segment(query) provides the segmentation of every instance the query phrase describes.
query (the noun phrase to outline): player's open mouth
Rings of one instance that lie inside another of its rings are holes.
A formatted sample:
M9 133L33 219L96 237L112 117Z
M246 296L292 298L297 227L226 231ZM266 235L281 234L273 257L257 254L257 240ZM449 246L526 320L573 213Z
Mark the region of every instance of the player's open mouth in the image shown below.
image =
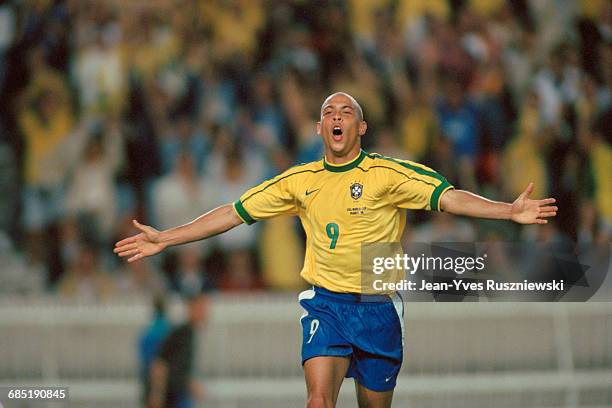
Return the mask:
M342 140L342 136L343 132L341 127L339 126L334 126L332 130L332 136L333 140L337 142Z

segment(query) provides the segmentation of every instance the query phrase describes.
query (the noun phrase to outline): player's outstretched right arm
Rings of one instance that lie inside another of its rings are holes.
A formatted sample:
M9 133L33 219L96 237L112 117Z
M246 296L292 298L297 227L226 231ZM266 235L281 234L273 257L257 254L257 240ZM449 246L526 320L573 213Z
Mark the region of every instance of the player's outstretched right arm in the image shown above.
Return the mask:
M115 244L114 252L123 257L128 257L128 262L132 262L148 256L154 255L162 251L169 246L178 245L199 240L205 239L224 232L240 224L243 222L234 211L232 204L226 204L211 211L184 225L173 228L163 231L159 231L149 226L140 224L135 219L133 222L135 227L141 231L140 233L131 237L121 240Z

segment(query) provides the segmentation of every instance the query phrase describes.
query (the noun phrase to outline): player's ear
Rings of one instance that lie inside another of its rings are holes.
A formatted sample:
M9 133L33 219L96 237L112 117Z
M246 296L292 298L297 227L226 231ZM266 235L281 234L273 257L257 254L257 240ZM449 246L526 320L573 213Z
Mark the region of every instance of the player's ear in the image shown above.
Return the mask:
M361 121L359 125L359 136L363 136L366 133L367 129L367 122L365 121Z
M316 124L316 129L317 135L321 135L321 123L319 120Z

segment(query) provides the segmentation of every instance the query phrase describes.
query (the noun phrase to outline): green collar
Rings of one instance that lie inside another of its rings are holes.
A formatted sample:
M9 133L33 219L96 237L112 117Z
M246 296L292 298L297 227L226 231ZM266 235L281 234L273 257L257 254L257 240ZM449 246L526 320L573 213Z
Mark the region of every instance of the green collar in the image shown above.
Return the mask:
M356 158L349 162L344 164L339 165L335 165L327 162L324 156L323 160L324 168L329 171L334 172L344 172L352 169L358 166L363 160L366 156L366 152L364 150L360 150L360 154Z

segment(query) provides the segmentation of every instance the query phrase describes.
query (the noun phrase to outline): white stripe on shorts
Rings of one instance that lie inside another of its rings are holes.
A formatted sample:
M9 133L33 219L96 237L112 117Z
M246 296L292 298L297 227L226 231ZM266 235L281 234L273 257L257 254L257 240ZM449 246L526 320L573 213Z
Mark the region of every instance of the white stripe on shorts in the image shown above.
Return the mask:
M398 293L394 293L391 297L392 300L397 314L400 321L401 328L402 342L402 346L404 346L404 306L403 301L401 297Z

